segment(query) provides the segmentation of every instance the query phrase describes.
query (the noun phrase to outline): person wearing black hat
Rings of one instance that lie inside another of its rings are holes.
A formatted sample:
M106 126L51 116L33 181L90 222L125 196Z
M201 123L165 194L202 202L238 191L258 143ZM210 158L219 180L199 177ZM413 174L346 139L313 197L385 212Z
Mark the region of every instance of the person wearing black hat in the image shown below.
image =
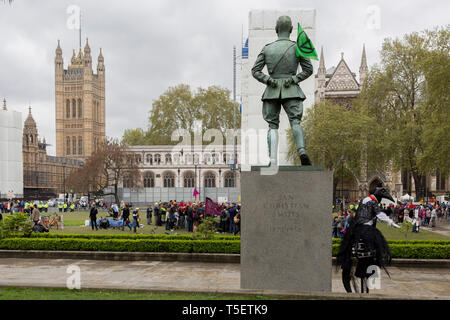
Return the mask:
M337 258L337 265L342 267L342 279L344 287L347 292L352 292L350 283L352 280L356 291L356 283L354 280L354 276L361 278L361 293L369 292L367 281L372 274L368 272L368 268L374 265L384 269L389 276L389 272L383 267L391 262L391 257L389 247L384 237L376 227L377 220L387 222L389 226L400 227L391 220L382 210L379 204L383 198L394 201L392 197L384 187L378 186L374 193L360 201L355 217L351 219L349 227L345 234L340 246ZM352 268L353 258L356 258L357 262L356 268L353 277Z
M123 222L122 227L122 231L124 231L125 226L129 227L130 231L131 229L129 218L130 214L129 206L129 203L127 203L122 211L122 220Z

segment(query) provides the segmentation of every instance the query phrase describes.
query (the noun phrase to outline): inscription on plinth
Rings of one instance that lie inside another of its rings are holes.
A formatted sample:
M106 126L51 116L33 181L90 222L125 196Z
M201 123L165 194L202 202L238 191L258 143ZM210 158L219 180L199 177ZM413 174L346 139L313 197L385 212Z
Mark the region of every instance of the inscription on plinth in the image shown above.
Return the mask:
M299 291L331 291L332 260L331 255L331 237L332 173L327 171L291 171L281 170L275 175L262 175L257 171L242 172L241 181L242 206L241 241L241 288L248 289Z

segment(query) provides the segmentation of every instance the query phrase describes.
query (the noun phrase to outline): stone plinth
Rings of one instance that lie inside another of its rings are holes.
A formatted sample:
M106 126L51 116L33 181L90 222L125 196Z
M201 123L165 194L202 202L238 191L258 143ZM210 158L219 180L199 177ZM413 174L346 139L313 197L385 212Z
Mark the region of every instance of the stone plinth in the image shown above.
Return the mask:
M241 181L242 204L241 229L241 289L250 289L302 291L331 291L332 262L331 233L332 211L332 172L320 170L316 167L281 167L277 175L262 175L258 167L253 167L252 171L242 172Z

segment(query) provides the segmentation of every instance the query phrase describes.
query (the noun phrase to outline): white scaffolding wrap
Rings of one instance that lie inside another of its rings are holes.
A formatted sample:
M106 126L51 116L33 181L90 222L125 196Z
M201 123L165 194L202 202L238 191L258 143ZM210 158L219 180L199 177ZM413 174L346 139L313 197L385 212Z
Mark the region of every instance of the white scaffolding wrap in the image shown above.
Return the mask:
M20 112L1 109L0 112L0 190L0 198L8 198L8 194L10 195L14 194L15 199L23 196L23 173L22 150L22 115Z

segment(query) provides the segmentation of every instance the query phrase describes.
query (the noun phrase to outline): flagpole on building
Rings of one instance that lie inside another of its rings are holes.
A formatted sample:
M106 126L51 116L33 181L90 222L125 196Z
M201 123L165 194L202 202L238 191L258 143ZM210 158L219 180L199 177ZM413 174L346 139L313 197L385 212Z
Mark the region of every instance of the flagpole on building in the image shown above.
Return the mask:
M236 146L237 141L236 128L236 46L233 46L233 173L235 184L236 182L236 171L237 157L236 150L237 144Z

